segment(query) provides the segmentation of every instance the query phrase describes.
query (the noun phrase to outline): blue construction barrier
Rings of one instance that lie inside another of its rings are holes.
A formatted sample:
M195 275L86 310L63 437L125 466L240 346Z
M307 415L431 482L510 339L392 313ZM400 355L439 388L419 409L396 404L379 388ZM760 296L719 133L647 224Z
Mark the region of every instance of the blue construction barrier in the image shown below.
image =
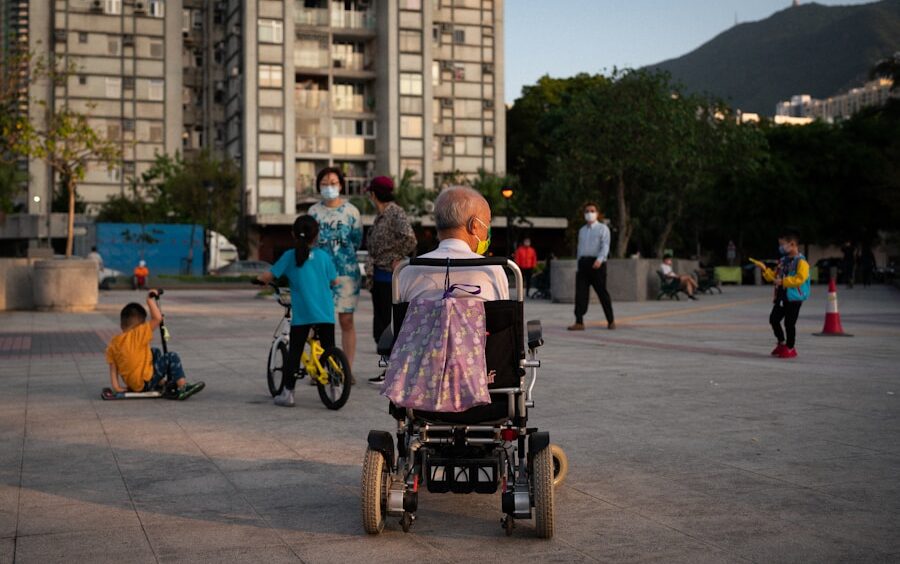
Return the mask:
M138 261L142 259L146 262L152 276L162 274L182 274L203 275L204 242L204 228L198 225L168 224L96 223L96 245L106 267L121 271L127 275L131 274Z

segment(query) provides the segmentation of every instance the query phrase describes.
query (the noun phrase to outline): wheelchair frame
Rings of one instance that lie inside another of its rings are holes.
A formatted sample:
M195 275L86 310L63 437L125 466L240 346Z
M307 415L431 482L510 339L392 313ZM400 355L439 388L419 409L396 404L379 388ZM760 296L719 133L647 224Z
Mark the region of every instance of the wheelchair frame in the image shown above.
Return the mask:
M517 372L518 386L488 389L491 397L506 396L507 410L505 417L474 423L454 423L421 417L411 410L390 405L392 414L397 421L395 454L394 440L388 431L370 430L362 479L362 513L364 528L369 534L379 534L383 528L386 516L399 516L402 529L407 533L416 517L419 487L423 486L431 493L477 493L492 494L501 491L502 525L508 535L512 533L516 519L531 519L534 513L537 536L551 539L554 529L554 462L548 433L527 425L529 408L534 407L533 392L540 363L534 351L543 344L540 321L528 321L527 326L527 354L519 356ZM393 305L400 304L398 274L407 266L456 267L503 266L515 274L517 308L524 315L524 286L521 272L515 263L504 258L484 259L414 259L401 263L394 272L392 288ZM393 336L386 331L379 348L383 365L393 343ZM526 371L532 376L527 384ZM523 350L517 347L516 357Z

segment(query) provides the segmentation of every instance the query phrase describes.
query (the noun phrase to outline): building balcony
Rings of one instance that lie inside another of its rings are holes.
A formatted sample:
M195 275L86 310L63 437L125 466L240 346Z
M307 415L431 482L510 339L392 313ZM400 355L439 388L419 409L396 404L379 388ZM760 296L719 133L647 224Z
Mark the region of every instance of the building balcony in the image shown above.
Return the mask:
M315 112L327 111L329 106L329 92L326 90L307 90L295 89L294 96L294 102L295 110L302 112L317 111Z
M299 73L302 70L321 70L326 71L330 68L332 61L332 56L328 50L295 50L294 55L294 64Z
M335 9L331 11L330 25L334 28L346 30L370 31L374 34L376 22L374 12L368 11L340 10Z
M294 16L295 24L299 26L324 27L328 26L330 22L329 13L328 9L324 8L308 8L301 6L295 7Z
M333 111L338 112L369 113L374 111L374 99L368 99L364 95L341 96L335 95L333 99Z
M312 136L298 135L296 138L296 153L301 154L329 154L331 145L330 138L325 136Z

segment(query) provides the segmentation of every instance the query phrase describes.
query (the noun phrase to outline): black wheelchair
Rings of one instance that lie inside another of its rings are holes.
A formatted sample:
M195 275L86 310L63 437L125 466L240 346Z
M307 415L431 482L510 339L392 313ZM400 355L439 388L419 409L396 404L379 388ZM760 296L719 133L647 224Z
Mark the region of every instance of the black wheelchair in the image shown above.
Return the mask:
M457 260L437 259L413 259L398 266L393 278L393 333L386 331L378 347L384 364L402 324L409 303L401 303L397 275L408 266L455 268L501 265L515 274L516 299L485 302L487 336L485 350L488 371L495 374L489 388L491 403L459 413L437 413L401 408L390 402L389 412L396 421L396 445L389 431L370 430L362 474L361 505L364 530L370 534L379 534L384 528L386 516L397 516L403 532L408 532L416 517L419 489L423 487L433 493L470 493L493 494L500 490L503 516L500 522L507 534L511 535L517 519L534 519L537 537L552 538L554 530L554 472L559 470L559 460L553 458L549 433L528 425L528 409L534 406L532 394L540 364L534 352L543 344L540 321L528 321L525 333L522 274L516 264L503 258Z

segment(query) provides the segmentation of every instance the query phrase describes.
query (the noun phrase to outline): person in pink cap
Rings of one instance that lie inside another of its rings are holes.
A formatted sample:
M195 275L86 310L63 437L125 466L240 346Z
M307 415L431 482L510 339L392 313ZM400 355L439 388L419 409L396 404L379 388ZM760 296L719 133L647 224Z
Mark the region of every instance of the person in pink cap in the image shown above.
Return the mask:
M373 325L373 336L377 344L382 333L391 323L392 310L391 305L391 293L392 273L397 264L412 253L416 247L416 237L405 212L395 201L393 180L386 176L377 176L370 183L367 192L376 208L377 216L367 238L368 257L365 265L367 286L371 293L374 310ZM380 385L385 377L383 373L368 380L375 385Z

